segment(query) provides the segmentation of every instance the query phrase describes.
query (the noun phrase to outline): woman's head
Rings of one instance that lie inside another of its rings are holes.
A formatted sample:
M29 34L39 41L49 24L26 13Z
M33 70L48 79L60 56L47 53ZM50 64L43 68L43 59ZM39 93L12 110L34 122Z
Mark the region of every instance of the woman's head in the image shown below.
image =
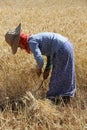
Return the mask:
M5 35L5 40L10 46L12 50L12 52L14 55L17 51L18 46L20 37L21 27L21 22L14 30L8 31Z

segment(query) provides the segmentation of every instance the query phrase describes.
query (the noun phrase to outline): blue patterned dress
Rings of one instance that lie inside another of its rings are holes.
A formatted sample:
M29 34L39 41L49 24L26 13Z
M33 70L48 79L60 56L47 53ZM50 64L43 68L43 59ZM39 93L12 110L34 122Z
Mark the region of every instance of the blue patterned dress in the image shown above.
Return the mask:
M49 89L47 93L47 97L50 98L48 97L64 96L68 96L73 97L75 93L76 89L75 76L75 72L74 55L74 50L73 46L67 38L59 34L50 32L43 32L41 33L35 34L30 36L28 42L29 47L33 53L36 60L37 64L39 68L42 68L44 64L44 60L43 55L50 57L50 61L52 64L53 65L52 72L49 85Z

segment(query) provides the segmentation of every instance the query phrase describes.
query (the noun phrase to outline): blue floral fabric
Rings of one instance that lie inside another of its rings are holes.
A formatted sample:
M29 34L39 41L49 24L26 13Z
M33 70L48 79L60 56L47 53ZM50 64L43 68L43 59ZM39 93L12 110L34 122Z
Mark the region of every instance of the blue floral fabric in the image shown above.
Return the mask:
M75 93L76 88L75 79L75 73L74 58L74 54L73 54L74 52L73 47L69 41L67 42L66 42L62 48L54 55L53 62L52 61L53 65L53 68L50 81L49 87L49 91L47 93L47 97L65 96L68 96L73 97Z

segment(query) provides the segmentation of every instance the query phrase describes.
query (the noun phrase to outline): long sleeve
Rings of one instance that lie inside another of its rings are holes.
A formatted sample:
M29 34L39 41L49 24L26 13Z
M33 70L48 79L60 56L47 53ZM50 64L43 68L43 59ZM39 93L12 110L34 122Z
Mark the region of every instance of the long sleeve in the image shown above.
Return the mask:
M49 56L47 56L47 63L45 69L46 70L50 70L52 66L52 64L51 57Z
M40 68L42 68L44 63L43 57L39 48L39 46L37 42L35 41L29 41L29 47L31 50L34 56L37 63L37 66Z

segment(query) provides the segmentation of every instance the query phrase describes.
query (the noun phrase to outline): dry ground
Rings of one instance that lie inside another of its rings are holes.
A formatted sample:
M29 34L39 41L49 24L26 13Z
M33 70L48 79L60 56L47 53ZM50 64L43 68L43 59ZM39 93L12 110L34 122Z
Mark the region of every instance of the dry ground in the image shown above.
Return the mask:
M58 130L87 130L87 0L13 0L0 0L0 104L6 105L4 112L0 111L0 130ZM36 33L44 31L54 31L62 34L66 36L70 39L74 46L75 50L75 61L76 71L77 91L76 96L71 105L62 107L61 105L57 106L54 105L49 101L45 99L41 99L42 96L44 96L48 88L49 81L50 77L45 81L42 88L37 95L30 95L29 91L33 92L37 88L38 88L42 80L42 76L38 78L34 70L36 64L32 54L28 55L26 52L19 49L17 55L13 56L9 47L4 40L4 35L8 29L14 28L21 22L22 24L22 28L25 33ZM24 109L18 107L18 112L13 112L11 104L9 104L9 99L18 101L19 99L24 97L26 95L24 99L25 104Z

